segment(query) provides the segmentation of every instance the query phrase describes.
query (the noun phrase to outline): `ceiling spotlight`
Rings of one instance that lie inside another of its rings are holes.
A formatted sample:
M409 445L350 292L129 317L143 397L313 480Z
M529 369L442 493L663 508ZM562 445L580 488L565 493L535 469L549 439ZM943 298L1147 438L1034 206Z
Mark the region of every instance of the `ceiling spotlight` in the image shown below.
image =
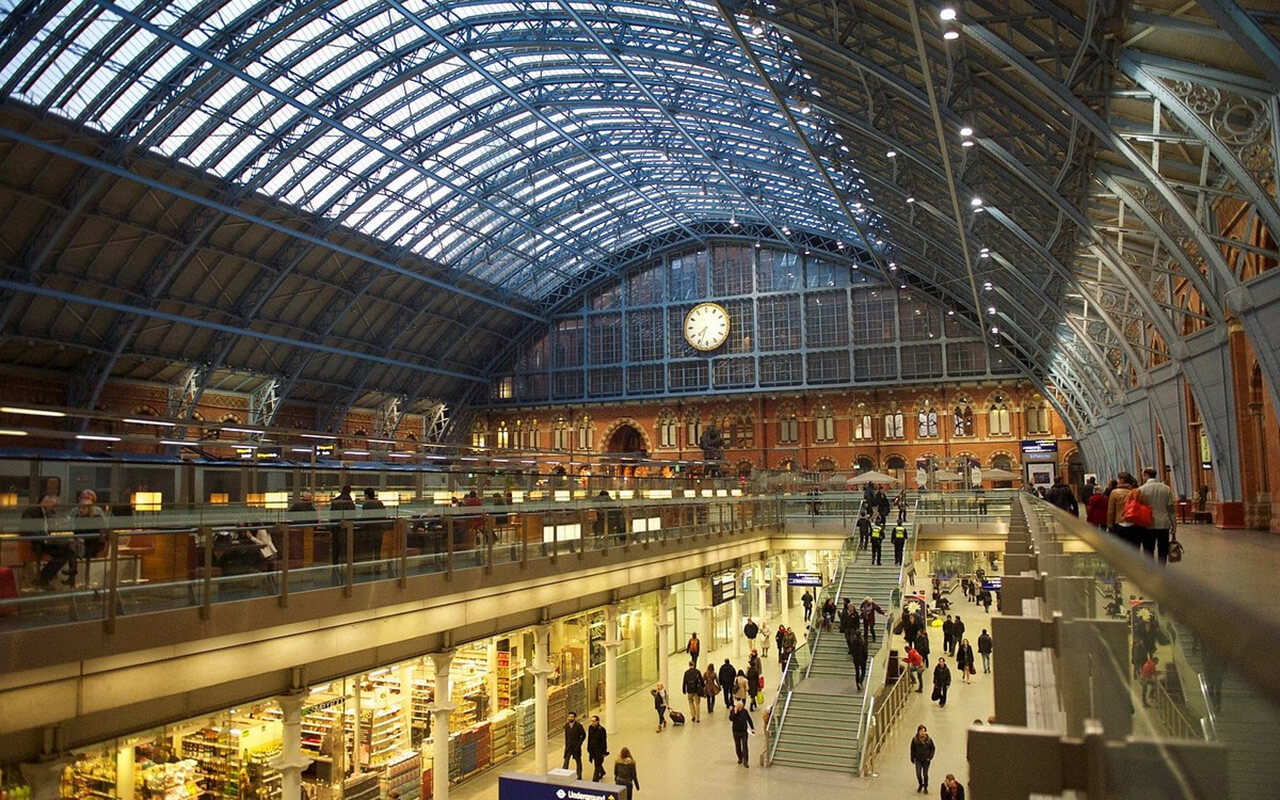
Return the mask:
M730 225L733 227L738 227L738 222L736 219L736 214L731 214Z
M897 271L898 268L896 264L891 263L889 266L889 270L892 271Z
M966 139L961 142L961 146L964 148L969 148L974 146L974 141L971 139Z
M971 207L977 208L983 206L983 201L981 197L976 196L971 199Z
M950 41L958 39L960 35L959 30L954 25L954 23L948 23L944 30L943 36L944 40Z
M940 19L944 21L951 21L957 19L957 10L953 7L948 5L940 9L939 14Z
M895 150L890 149L886 153L886 157L890 158L894 158L897 154Z
M800 100L796 106L797 110L802 114L807 115L811 113L811 107L809 103L805 100Z
M757 240L755 243L755 248L759 250L762 246L761 242Z
M791 231L789 225L784 225L782 228L782 232L786 235L790 235Z
M953 316L955 315L955 311L953 310L948 310L947 315L949 316Z
M998 334L1000 329L996 326L992 326L989 331L993 334Z
M912 195L908 195L905 202L909 204L912 204L916 202L916 198Z
M994 306L990 306L987 308L987 312L989 316L994 316L996 312L996 308Z
M971 126L966 125L961 127L959 132L962 137L969 137L973 135L974 131Z

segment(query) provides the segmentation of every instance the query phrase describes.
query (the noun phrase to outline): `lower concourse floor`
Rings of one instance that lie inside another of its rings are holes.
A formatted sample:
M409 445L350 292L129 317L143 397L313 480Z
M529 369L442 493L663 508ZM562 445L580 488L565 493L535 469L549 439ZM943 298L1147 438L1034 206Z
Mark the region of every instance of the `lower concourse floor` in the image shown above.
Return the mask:
M606 779L611 778L613 761L623 746L628 747L636 761L641 797L674 798L712 795L740 800L774 800L796 790L808 800L833 800L837 798L909 796L915 794L915 773L908 755L908 743L918 724L926 725L938 749L930 774L931 795L936 797L938 785L949 771L965 784L969 773L964 751L966 731L975 719L986 720L994 710L991 676L982 674L981 663L970 684L964 684L955 670L946 708L929 701L933 660L932 655L923 694L911 694L903 719L871 776L863 778L839 773L783 767L762 768L760 757L765 746L763 706L751 715L758 733L750 739L750 769L738 767L726 712L721 702L697 724L669 725L659 734L652 699L647 692L639 692L618 702L619 721L601 720L608 730L610 756L605 761ZM527 752L451 790L450 797L456 800L487 800L497 797L498 775L508 772L536 773L534 753ZM976 638L983 628L990 630L990 617L979 605L966 603L956 591L952 610L965 619L967 637L976 648ZM687 656L675 655L670 662L672 707L689 715L686 699L679 693L679 677L688 666ZM735 666L746 666L745 639L702 655L719 665L727 656ZM773 702L780 669L772 648L765 664L766 706ZM773 630L780 621L799 632L804 628L800 606L767 621ZM549 767L561 766L562 742L554 737L549 746ZM941 628L929 628L931 654L943 653ZM924 560L917 564L920 576L927 573ZM893 644L901 652L902 638L895 635ZM586 777L590 777L591 763L585 763Z

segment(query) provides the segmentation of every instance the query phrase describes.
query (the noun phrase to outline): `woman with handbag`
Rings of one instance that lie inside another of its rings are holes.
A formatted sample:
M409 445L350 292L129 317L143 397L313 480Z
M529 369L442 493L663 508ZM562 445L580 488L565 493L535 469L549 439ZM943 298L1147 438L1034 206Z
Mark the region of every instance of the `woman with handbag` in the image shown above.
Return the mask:
M1121 471L1117 476L1117 485L1109 497L1106 518L1107 530L1131 546L1140 547L1145 532L1131 520L1124 519L1124 512L1130 495L1136 491L1136 482L1131 473Z

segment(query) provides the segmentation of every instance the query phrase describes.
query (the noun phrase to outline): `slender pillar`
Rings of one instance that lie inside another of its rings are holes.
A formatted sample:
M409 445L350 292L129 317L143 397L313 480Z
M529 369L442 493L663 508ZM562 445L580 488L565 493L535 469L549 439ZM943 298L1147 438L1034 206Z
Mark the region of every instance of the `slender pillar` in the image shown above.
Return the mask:
M618 627L618 608L616 604L611 604L604 607L605 619L605 670L604 723L607 728L618 729L617 707L618 690L617 681L617 655L621 644Z
M766 570L764 562L762 562L755 567L754 573L755 577L753 583L756 598L755 607L756 623L763 625L768 616L768 612L766 606Z
M552 670L548 663L550 626L540 625L535 628L536 642L532 672L535 678L535 755L534 774L545 775L549 770L548 751L548 676Z
M401 717L403 729L403 740L406 748L411 745L412 738L413 691L415 676L414 662L406 662L398 669L398 676L400 687Z
M670 602L671 590L667 587L658 590L658 617L659 681L664 687L669 689L670 683L670 655L673 649L671 639L671 628L673 624L670 620Z
M275 698L282 711L282 747L281 754L271 762L271 766L281 773L282 779L282 789L281 800L301 800L301 772L312 763L312 759L304 756L301 749L301 723L302 709L307 697L305 690Z
M117 750L116 795L119 800L134 800L135 794L135 739L129 739Z
M740 585L740 575L735 569L733 573L734 579L735 598L730 603L729 635L733 644L735 656L742 656L744 639L742 628L744 623L741 611L741 599L736 596L737 590Z
M432 772L433 800L449 800L449 715L457 707L451 701L452 692L450 674L451 663L456 651L450 649L441 652L429 654L434 670L434 688L433 703L427 708L432 717L432 753L433 759Z
M709 578L697 578L699 601L698 609L701 619L699 635L702 640L701 648L709 655L710 650L715 649L714 608L711 604L711 582Z

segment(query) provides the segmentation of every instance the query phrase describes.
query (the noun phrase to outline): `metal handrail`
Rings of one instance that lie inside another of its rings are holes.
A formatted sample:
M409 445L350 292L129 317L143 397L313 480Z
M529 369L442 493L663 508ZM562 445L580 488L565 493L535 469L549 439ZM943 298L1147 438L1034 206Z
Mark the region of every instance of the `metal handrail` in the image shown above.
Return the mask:
M766 728L766 736L768 729L773 728L780 732L787 713L793 692L793 688L787 688L781 714L777 715L770 712L770 718ZM808 647L809 643L805 642L790 654L779 679L779 691L788 686L787 677L796 660L796 656L804 647ZM769 736L770 741L765 745L768 749L768 758L764 766L771 765L780 736ZM779 702L784 700L780 692L771 708L776 708Z
M872 696L865 718L867 735L858 739L863 743L858 765L858 775L866 775L882 748L894 723L901 715L908 701L911 682L900 677L883 697L882 703L877 707Z
M1196 676L1197 682L1206 701L1206 717L1200 719L1206 740L1214 741L1218 739L1216 719L1217 715L1213 706L1213 699L1210 694L1207 680L1203 672L1198 672Z

